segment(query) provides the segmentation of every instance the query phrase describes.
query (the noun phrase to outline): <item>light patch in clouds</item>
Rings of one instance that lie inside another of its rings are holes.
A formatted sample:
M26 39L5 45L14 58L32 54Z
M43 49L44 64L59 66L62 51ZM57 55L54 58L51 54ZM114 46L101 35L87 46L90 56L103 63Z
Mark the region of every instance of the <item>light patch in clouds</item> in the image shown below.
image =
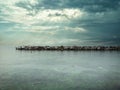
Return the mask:
M51 9L42 9L35 15L34 16L30 15L29 16L29 11L25 10L27 9L22 8L12 5L8 6L7 8L7 6L1 10L4 15L5 16L0 16L2 19L12 22L19 23L26 25L30 25L43 22L52 22L56 23L59 22L63 22L70 21L75 19L80 18L83 16L84 12L78 9L59 9L55 10Z
M82 32L80 33L87 32L87 30L83 28L79 27L65 27L64 30L68 30L73 31L77 33Z
M0 4L3 4L8 5L6 4L12 5L21 0L0 0Z
M28 2L33 5L37 4L38 2L38 0L0 0L0 4L11 5L13 5L19 2Z
M65 21L75 19L82 17L83 13L83 12L78 9L59 9L55 10L49 9L45 9L47 10L40 11L36 16L37 19L39 20L39 19L43 21L57 22L61 21Z
M14 22L14 23L22 23L22 24L27 23L26 21L29 21L31 18L30 16L27 16L28 13L27 10L23 9L23 8L15 7L15 6L7 6L5 8L1 9L2 12L4 14L4 16L0 16L3 20L9 21L9 22ZM26 21L25 21L26 20Z
M22 32L30 32L34 33L45 34L54 35L59 33L60 32L65 31L63 32L76 33L86 33L89 31L87 30L86 29L81 27L77 27L63 26L64 27L58 26L53 25L55 26L22 26L22 27L18 25L17 25L15 26L14 27L9 29L8 31L12 31L15 32L13 31L17 32L15 31L19 32L17 31ZM21 27L20 31L19 29L18 31L19 27Z
M38 4L38 1L36 0L30 0L30 2L29 0L30 4L34 5Z

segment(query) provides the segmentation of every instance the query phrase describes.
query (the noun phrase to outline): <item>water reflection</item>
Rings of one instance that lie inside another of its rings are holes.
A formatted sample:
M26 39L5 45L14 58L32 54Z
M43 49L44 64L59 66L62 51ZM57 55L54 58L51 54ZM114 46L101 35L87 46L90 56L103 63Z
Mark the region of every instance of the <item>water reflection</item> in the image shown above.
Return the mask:
M0 90L119 90L120 82L120 69L119 71L120 65L119 66L120 60L119 61L120 56L120 52L113 51L111 52L105 51L107 52L99 51L76 51L78 52L70 51L71 52L65 51L61 52L53 51L54 52L48 51L42 51L38 52L38 51L33 52L23 51L17 51L12 47L0 47Z

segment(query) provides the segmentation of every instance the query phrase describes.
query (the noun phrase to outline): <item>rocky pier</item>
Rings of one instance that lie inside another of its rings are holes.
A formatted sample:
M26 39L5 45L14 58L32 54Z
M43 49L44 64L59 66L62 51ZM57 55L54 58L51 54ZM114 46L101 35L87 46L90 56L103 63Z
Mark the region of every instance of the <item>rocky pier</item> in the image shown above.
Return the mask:
M41 51L44 50L57 51L93 51L91 50L98 51L120 51L120 46L20 46L15 48L17 49L15 50L37 50Z

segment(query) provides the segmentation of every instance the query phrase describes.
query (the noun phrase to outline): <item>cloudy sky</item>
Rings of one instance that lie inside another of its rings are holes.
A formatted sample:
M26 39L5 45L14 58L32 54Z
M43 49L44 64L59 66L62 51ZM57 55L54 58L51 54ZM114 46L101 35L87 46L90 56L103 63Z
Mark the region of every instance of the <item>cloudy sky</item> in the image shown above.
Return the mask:
M120 0L0 0L0 45L120 45Z

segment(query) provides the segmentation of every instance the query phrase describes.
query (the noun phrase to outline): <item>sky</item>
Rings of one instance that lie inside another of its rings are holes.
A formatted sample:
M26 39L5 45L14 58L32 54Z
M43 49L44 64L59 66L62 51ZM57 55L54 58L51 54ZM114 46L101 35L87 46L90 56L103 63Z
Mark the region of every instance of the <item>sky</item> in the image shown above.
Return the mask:
M0 45L78 45L76 46L83 45L120 45L120 0L0 0Z

